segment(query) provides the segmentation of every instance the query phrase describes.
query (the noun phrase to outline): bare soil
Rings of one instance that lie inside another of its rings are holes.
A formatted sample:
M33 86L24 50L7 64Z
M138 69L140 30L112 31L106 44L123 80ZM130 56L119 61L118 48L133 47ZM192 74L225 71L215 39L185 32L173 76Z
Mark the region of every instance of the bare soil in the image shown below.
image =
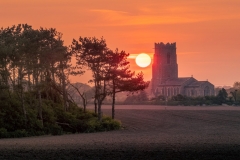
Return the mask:
M93 133L74 134L58 136L45 136L25 138L9 139L0 139L0 159L219 159L239 159L240 155L240 107L221 106L219 107L213 106L211 107L207 106L197 107L169 106L122 106L118 105L116 108L116 119L120 120L123 125L123 129L116 131ZM111 106L103 106L103 112L107 115L111 115Z

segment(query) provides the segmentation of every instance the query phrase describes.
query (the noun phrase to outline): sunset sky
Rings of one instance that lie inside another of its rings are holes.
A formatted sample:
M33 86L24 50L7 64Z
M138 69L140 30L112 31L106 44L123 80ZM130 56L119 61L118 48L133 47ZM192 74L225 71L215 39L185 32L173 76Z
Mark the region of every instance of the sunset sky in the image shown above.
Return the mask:
M190 77L191 75L198 80L208 80L216 86L228 85L232 86L235 81L240 81L240 0L179 0L148 0L143 1L137 0L41 0L1 0L0 5L0 26L3 28L21 23L26 23L33 26L36 29L40 27L49 28L51 27L62 33L65 45L70 45L73 38L77 39L79 36L88 37L94 36L99 38L103 36L106 40L109 48L114 49L124 50L130 54L131 68L137 72L143 71L145 76L145 80L151 80L151 66L144 68L137 67L134 61L134 57L140 53L147 53L152 56L155 42L176 42L177 46L177 54L180 77ZM90 73L85 75L71 80L74 81L80 81L86 83L90 78Z

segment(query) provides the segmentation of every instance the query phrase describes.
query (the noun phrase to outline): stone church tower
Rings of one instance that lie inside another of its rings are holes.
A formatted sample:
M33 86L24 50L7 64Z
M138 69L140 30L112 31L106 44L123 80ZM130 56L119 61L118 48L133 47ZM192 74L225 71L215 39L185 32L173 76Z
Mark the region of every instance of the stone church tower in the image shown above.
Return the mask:
M152 93L156 96L162 95L168 98L179 94L188 96L192 97L203 96L208 96L213 95L215 94L214 89L214 85L207 81L199 81L192 77L178 77L178 67L177 60L176 47L176 43L167 43L165 44L161 42L162 43L155 43L155 50L153 58L152 71L152 82L151 80L152 86Z
M171 79L178 78L178 68L176 50L176 43L169 43L165 44L161 42L162 43L155 43L155 48L154 46L155 51L153 59L154 60L152 66L152 88L156 88L156 86L160 84L164 84L168 79Z

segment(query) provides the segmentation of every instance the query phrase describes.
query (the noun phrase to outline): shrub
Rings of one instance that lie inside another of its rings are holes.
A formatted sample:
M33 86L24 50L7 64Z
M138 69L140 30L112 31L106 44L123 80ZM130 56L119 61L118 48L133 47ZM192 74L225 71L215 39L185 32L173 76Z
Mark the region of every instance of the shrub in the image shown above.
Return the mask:
M121 128L121 122L116 120L114 120L109 117L104 117L102 121L102 128L107 131L112 130L116 130Z
M7 131L8 130L4 128L0 128L0 138L8 138L9 136Z
M15 130L14 132L10 132L11 137L17 138L22 137L28 137L28 132L24 129L20 130Z
M54 126L51 126L50 130L52 135L62 135L63 134L63 130L60 126L56 125L52 125Z
M83 112L83 109L78 107L75 103L69 103L70 105L67 112L65 111L62 105L62 101L59 102L58 100L54 101L50 99L44 99L44 96L49 97L51 96L42 95L42 112L43 124L40 119L39 114L39 105L38 98L36 98L36 94L33 90L32 92L25 92L24 105L27 113L25 118L22 107L22 103L18 96L14 93L9 93L12 94L8 97L5 97L4 101L0 100L1 107L0 108L0 127L0 138L20 137L44 135L45 134L60 135L64 133L89 132L106 131L115 129L119 129L121 126L120 122L113 120L109 117L103 117L102 122L98 121L97 115L93 112L89 111Z

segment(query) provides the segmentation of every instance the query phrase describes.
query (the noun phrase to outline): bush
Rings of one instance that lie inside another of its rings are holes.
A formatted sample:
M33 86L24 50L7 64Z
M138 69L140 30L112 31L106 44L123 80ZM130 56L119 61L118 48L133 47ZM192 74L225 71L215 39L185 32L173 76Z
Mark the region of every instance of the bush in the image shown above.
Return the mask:
M102 122L98 121L97 117L90 120L85 124L87 124L85 129L87 133L88 132L92 132L105 131L116 130L121 128L121 123L118 121L106 116L105 115L102 119Z
M114 120L109 117L104 117L102 121L102 128L106 130L104 131L115 130L116 130L121 128L121 122L116 120Z
M20 130L20 129L10 132L6 131L8 130L4 128L0 128L0 138L12 138L27 137L31 135L24 129Z
M8 138L9 136L7 131L8 130L4 128L0 128L0 138Z
M63 130L60 126L56 125L52 125L54 126L51 126L50 130L52 135L62 135L63 134Z
M36 92L32 91L33 92L25 92L25 96L24 105L27 113L25 118L22 107L22 102L16 94L10 93L11 95L4 98L4 102L0 99L1 108L0 106L0 127L0 138L22 137L43 135L45 134L60 135L64 133L89 132L106 131L118 129L121 127L121 123L117 121L113 120L109 117L104 116L101 122L98 119L97 114L89 111L83 112L83 109L79 107L73 103L69 103L70 105L67 112L65 111L62 105L62 101L58 102L58 100L54 101L50 99L44 99L44 95L42 95L42 120L40 119L39 114L39 103L36 97Z
M86 132L89 132L87 133L92 132L101 131L102 127L101 128L101 123L96 119L98 118L93 118L95 119L89 119L91 120L87 121L86 126Z
M13 132L10 132L11 137L15 138L24 137L28 137L28 132L24 129L20 130L17 130Z

